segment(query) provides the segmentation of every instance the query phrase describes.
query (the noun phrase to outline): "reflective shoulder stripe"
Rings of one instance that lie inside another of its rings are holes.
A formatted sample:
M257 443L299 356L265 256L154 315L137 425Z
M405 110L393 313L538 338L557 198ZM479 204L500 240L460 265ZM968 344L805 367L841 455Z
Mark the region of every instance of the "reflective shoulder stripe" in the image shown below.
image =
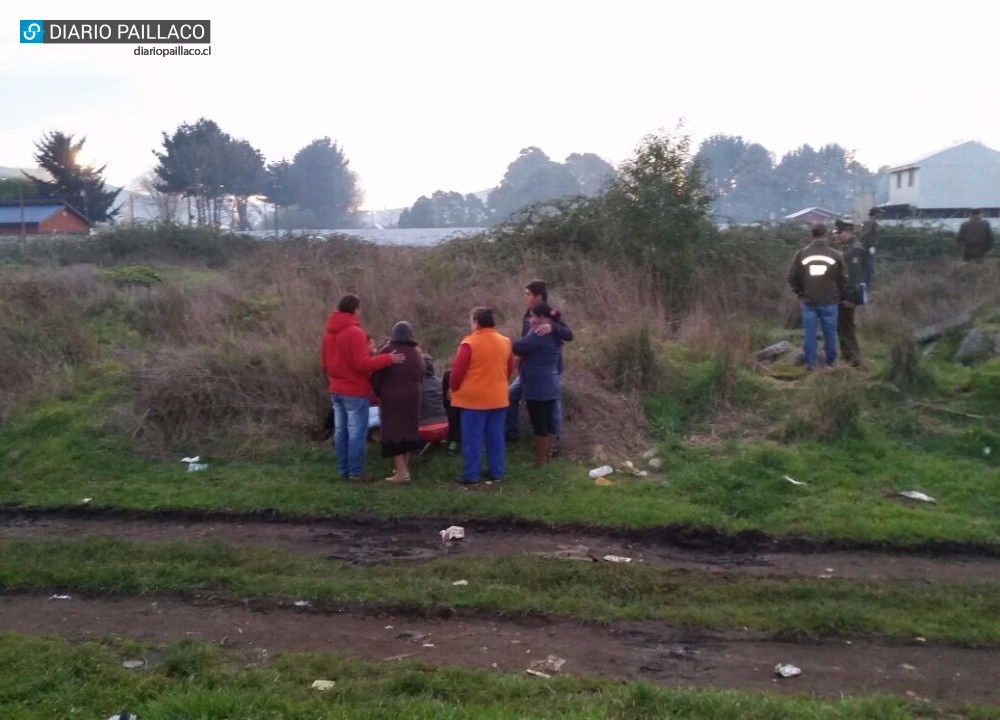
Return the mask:
M816 262L822 262L831 265L836 263L836 259L823 255L812 255L802 259L801 264L806 265Z

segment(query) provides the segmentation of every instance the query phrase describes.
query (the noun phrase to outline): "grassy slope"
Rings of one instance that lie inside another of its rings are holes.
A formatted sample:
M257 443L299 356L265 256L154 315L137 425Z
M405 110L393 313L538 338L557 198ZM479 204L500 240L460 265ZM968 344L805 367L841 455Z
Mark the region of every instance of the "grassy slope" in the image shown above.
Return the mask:
M526 444L510 453L509 476L502 489L471 492L449 485L461 462L437 452L414 467L415 482L410 487L354 486L335 480L335 467L327 445L290 447L255 463L208 459L209 470L188 474L181 463L143 459L115 429L108 413L121 389L119 373L90 373L74 395L50 399L0 429L0 502L30 505L69 505L90 497L94 506L231 508L236 509L274 508L292 512L337 514L372 513L384 516L518 516L552 522L576 521L638 527L678 523L707 524L730 530L756 528L772 533L908 542L945 539L986 542L1000 541L1000 494L987 490L1000 480L1000 434L976 421L958 419L937 435L917 429L912 412L902 408L888 408L890 428L871 429L865 436L824 441L733 443L721 448L686 448L675 442L664 444L665 475L644 479L617 477L614 487L596 487L579 464L557 462L544 469L529 468ZM891 497L893 491L916 488L940 500L936 505L909 505ZM375 472L389 470L384 460L372 459ZM786 475L810 483L796 487L782 479ZM982 449L991 444L998 452L985 456Z

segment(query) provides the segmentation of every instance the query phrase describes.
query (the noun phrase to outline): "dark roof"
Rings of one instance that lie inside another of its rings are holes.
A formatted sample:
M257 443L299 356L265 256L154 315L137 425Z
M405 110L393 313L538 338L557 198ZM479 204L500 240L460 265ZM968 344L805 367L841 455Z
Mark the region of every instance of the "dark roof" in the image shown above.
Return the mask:
M83 214L67 203L57 200L25 200L23 204L23 223L28 224L39 224L58 212L66 208L89 226L92 224ZM22 205L20 201L0 201L0 225L20 225L22 221Z

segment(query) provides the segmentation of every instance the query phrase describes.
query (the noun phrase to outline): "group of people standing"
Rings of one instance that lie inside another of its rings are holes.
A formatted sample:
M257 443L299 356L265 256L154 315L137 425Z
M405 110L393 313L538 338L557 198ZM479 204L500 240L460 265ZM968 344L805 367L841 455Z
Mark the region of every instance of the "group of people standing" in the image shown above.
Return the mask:
M826 224L816 224L811 229L811 242L794 255L788 271L788 284L799 299L804 333L803 353L805 368L809 371L816 369L818 359L818 330L822 327L825 366L832 367L837 359L838 341L844 361L856 367L861 365L862 358L856 334L855 309L866 302L873 281L878 209L873 209L862 231L865 243L855 236L853 223L841 220L835 220L834 233L839 249L830 246Z
M836 363L838 342L843 360L854 366L861 366L861 353L856 334L855 309L866 303L873 284L875 248L880 228L877 221L881 211L873 207L861 229L860 237L855 237L853 223L841 219L834 222L834 236L839 249L829 246L827 227L820 223L811 228L812 242L795 254L788 271L788 283L800 301L804 332L803 357L807 370L814 370L818 361L818 329L822 328L825 364L829 367ZM990 223L983 219L981 211L975 208L962 224L956 237L964 261L980 261L993 247L994 239Z
M525 286L521 337L514 341L498 332L492 308L474 307L469 313L469 333L460 341L442 391L428 393L428 374L434 375L430 358L421 351L409 322L395 323L389 341L373 353L360 322L361 300L354 294L344 296L328 320L322 344L322 366L327 376L333 413L333 445L341 478L365 483L373 479L364 470L369 420L369 407L373 395L378 398L382 455L394 459L394 472L385 482L404 485L410 482L410 457L428 442L420 434L421 415L438 414L449 419L449 440L460 436L464 469L455 482L472 487L482 481L481 464L484 444L486 453L486 483L501 483L505 473L505 439L515 439L519 429L519 400L525 399L533 431L534 465L546 465L555 450L561 426L562 343L573 340L572 332L549 304L545 283L535 280ZM430 401L442 406L440 410L426 408ZM515 355L518 359L515 377Z

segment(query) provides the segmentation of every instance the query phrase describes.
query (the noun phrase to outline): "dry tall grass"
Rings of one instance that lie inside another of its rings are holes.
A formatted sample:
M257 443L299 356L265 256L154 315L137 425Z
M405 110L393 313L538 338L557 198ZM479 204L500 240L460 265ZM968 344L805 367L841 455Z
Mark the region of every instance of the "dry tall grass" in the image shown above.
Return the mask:
M259 243L240 257L227 256L223 267L210 274L201 269L194 280L180 276L175 265L155 265L168 280L159 286L133 291L117 288L92 265L4 271L0 290L0 420L47 380L108 353L129 364L133 379L126 427L152 452L160 453L193 443L232 455L255 455L286 439L310 439L321 429L328 405L326 382L319 367L319 347L327 317L341 296L351 291L362 297L362 325L377 339L384 339L399 319L411 322L423 347L445 367L468 328L468 310L477 304L496 309L501 331L514 337L520 333L524 284L537 276L550 282L552 304L561 310L577 337L565 347L565 448L571 455L624 454L643 446L642 392L671 389L672 379L663 358L667 342L682 343L697 357L716 359L711 396L704 399L713 407L725 408L741 372L752 365L751 317L772 317L778 325L785 302L783 266L767 278L731 266L702 288L683 314L664 306L662 292L647 269L620 270L570 256L555 260L524 250L517 257L518 272L470 251L380 246L339 237L325 242ZM881 276L876 303L866 309L862 327L867 334L900 323L901 316L914 325L937 320L986 301L1000 302L1000 267L994 260L977 266L945 265L904 270L896 277ZM833 397L824 386L816 391L837 406L836 415L852 426L859 413L854 394ZM844 428L812 428L822 434Z
M101 304L102 295L92 268L77 267L49 272L25 271L9 273L0 284L0 421L5 421L22 402L36 394L40 387L70 366L95 359L99 353L98 348L83 327L87 309Z
M860 330L868 337L877 338L896 332L901 324L914 328L942 321L963 313L987 306L1000 304L1000 259L990 258L981 263L966 263L944 260L899 264L881 270L876 277L876 288L872 303L864 308Z

